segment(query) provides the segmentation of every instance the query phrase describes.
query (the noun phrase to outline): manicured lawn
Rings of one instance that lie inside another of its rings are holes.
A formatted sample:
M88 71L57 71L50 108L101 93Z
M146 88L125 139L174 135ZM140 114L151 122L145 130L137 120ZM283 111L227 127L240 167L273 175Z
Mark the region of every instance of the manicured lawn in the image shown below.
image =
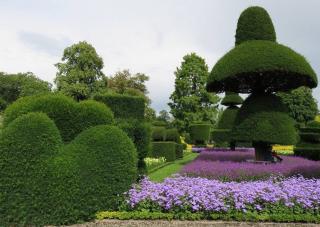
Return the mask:
M175 173L178 173L184 165L185 165L195 159L198 155L197 153L188 153L182 158L184 159L177 160L173 162L170 164L163 166L165 167L160 168L153 172L149 174L149 179L156 182L160 182L164 180L167 177Z

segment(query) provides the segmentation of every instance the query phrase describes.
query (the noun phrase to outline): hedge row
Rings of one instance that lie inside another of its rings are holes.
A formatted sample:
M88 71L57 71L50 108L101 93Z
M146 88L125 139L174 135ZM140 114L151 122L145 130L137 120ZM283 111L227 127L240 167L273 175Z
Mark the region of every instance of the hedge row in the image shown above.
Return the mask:
M305 128L301 128L300 131L300 141L296 146L294 150L295 155L305 157L309 159L316 160L320 160L320 122L314 121L312 121L307 124Z
M63 95L54 94L24 97L19 99L7 108L4 113L3 123L5 127L11 122L21 115L32 112L42 112L46 114L54 121L60 132L64 142L68 142L75 138L80 132L92 126L103 124L114 124L114 119L113 114L109 108L103 104L92 100L85 101L78 103L72 99Z
M152 142L152 152L151 156L157 158L161 157L165 157L168 162L176 160L176 143L174 142L170 142Z
M144 118L145 104L145 100L143 97L126 95L114 94L101 94L99 95L95 95L94 98L97 101L101 102L105 104L113 111L115 118L128 119L132 118L135 119L139 119L143 120Z
M210 138L210 129L211 125L209 124L201 123L199 124L191 124L190 127L190 136L193 143L197 145L202 145L206 144L209 140Z

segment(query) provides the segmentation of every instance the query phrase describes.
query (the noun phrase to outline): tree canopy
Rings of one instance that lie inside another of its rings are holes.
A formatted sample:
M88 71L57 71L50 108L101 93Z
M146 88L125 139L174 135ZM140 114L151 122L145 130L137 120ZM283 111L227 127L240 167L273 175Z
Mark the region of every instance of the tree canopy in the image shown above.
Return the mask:
M93 94L105 88L106 86L106 78L102 70L104 65L103 60L97 53L94 47L90 44L85 41L83 41L76 44L74 44L64 50L63 56L60 62L54 65L57 67L58 71L56 75L55 82L57 86L57 90L62 92L64 94L72 97L77 100L83 100L89 98Z

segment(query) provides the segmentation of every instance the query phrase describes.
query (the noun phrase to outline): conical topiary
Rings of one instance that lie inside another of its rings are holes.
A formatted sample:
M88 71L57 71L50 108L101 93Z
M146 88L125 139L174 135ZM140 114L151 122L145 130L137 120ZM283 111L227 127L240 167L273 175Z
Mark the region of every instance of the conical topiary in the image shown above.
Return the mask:
M288 47L277 43L273 24L267 12L262 7L250 7L241 14L238 23L236 38L236 46L218 61L213 68L208 78L207 87L207 91L217 92L230 91L238 93L252 93L249 100L245 101L240 110L233 130L232 137L240 141L253 142L256 149L256 160L271 160L271 145L275 143L286 144L294 144L296 141L296 133L294 129L294 121L288 116L285 110L279 110L280 101L273 94L274 92L291 90L303 86L313 88L317 86L317 77L314 71L305 58ZM273 133L278 136L272 136ZM272 102L267 104L268 101Z

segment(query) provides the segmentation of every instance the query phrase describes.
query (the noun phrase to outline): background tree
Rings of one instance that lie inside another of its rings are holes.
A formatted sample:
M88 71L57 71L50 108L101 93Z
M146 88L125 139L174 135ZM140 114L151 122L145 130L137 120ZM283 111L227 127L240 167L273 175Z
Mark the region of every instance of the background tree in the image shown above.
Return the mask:
M318 108L317 103L313 96L312 95L312 90L309 88L305 87L301 87L294 90L287 92L279 92L278 94L281 98L284 104L288 107L289 111L289 115L299 123L299 124L304 125L309 121L310 121L314 120L318 112Z
M170 119L171 119L170 115L167 110L161 110L158 115L157 118L158 121L163 121L167 123L169 123Z
M26 96L40 94L47 93L51 92L51 84L36 77L32 72L13 74L7 74L3 72L0 72L0 97L6 105L10 104L18 99L18 98Z
M217 118L219 97L215 94L211 94L206 91L206 83L208 75L208 67L205 62L205 60L194 53L192 53L185 56L184 57L180 67L176 69L175 74L176 77L175 82L175 91L170 95L171 102L168 103L172 111L170 111L174 118L174 123L180 131L186 131L192 122L201 121L209 121L214 124Z
M72 97L76 100L83 100L89 98L92 94L100 91L106 88L107 81L105 76L102 71L103 65L103 60L97 53L94 47L90 44L84 41L78 43L66 48L63 53L62 62L55 64L58 70L56 75L55 82L57 86L57 90L62 92L64 94Z

